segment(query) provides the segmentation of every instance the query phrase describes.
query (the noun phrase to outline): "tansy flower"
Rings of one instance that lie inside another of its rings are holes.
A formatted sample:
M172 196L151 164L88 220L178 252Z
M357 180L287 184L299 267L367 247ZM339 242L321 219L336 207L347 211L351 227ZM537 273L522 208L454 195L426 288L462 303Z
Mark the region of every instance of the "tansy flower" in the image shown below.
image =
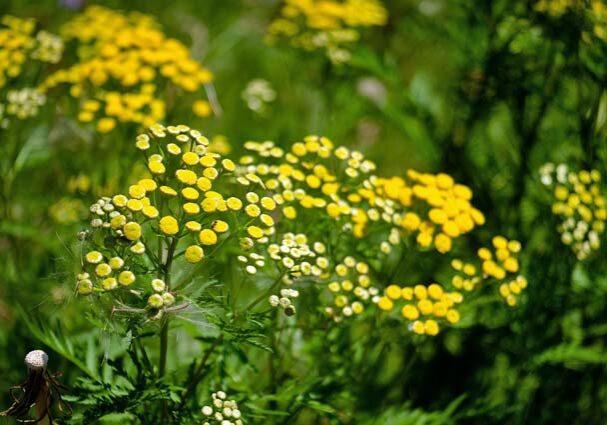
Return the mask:
M457 272L452 279L452 285L457 289L462 289L467 292L475 290L482 281L493 280L499 284L499 293L510 307L516 305L517 297L527 285L527 281L523 275L516 275L520 268L517 256L521 249L520 241L509 240L500 235L492 238L492 247L483 247L477 250L477 255L480 262L479 268L471 263L466 263L458 259L452 261L450 266Z
M188 262L193 263L197 263L201 261L204 256L204 252L202 248L199 246L195 245L191 245L186 249L185 253L185 257Z
M278 39L285 38L289 40L293 46L307 50L323 49L330 60L335 63L344 63L350 59L349 45L360 38L359 29L364 27L385 25L387 18L387 12L378 0L346 0L342 1L330 0L313 0L309 1L295 0L286 0L281 10L280 16L273 21L268 28L267 37L269 42L274 42Z
M607 209L604 195L599 184L601 176L598 170L583 170L579 172L570 171L566 164L556 165L549 163L543 166L540 171L540 178L543 184L551 190L553 196L552 213L560 219L557 229L561 236L561 240L564 244L569 246L579 260L583 260L600 247L600 237L604 231L607 218Z
M160 229L164 234L172 236L179 232L179 228L178 221L172 216L166 216L160 219L159 224Z
M107 133L115 128L118 121L149 126L165 118L166 112L166 100L163 95L167 87L178 88L177 95L187 100L186 92L201 95L203 85L211 83L212 74L191 56L187 47L175 39L166 36L152 17L136 12L125 14L100 6L90 6L82 13L69 20L61 29L62 36L77 43L78 60L67 67L58 70L45 79L41 87L44 92L60 85L67 85L70 95L78 99L79 111L75 114L83 123L94 122L99 133ZM37 38L38 48L34 52L34 56L54 61L57 55L48 52L60 52L62 48L55 39L41 32ZM206 116L212 113L207 101L198 99L191 105L196 114ZM142 150L148 149L148 142L142 138L137 141L137 147ZM150 165L157 172L161 169L161 165Z

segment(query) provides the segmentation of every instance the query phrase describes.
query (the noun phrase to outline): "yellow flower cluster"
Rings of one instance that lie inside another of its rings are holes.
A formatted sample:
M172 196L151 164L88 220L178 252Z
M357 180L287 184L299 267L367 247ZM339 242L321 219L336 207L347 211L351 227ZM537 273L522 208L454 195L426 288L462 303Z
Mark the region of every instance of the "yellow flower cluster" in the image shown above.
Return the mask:
M516 301L515 296L527 285L523 277L510 278L519 268L516 256L521 244L501 237L493 238L494 252L484 248L478 252L483 264L479 267L454 261L453 266L467 277L456 276L453 280L454 292L448 292L439 284L404 287L390 285L382 290L373 283L369 263L358 260L348 252L353 246L362 245L374 250L377 239L381 240L380 251L388 254L393 245L404 251L403 237L413 233L423 249L433 244L443 253L450 249L452 239L470 231L485 219L471 204L472 191L445 174L432 175L410 171L406 178L381 178L374 175L375 165L359 152L336 146L326 137L309 136L285 150L271 142L246 142L245 147L251 153L240 158L238 165L210 149L208 138L184 125L170 126L155 124L144 134L137 136L135 145L144 155L147 171L126 193L102 198L90 208L92 215L91 249L86 252L82 273L78 276L78 290L81 294L102 293L137 283L137 300L147 297L146 309L157 317L170 309L179 293L172 290L168 276L173 259L183 259L183 263L198 263L232 240L237 242L228 248L228 258L235 258L243 264L245 273L273 278L275 282L268 291L268 303L290 315L296 312L293 301L300 294L291 284L319 283L328 302L325 313L335 321L360 315L370 308L390 312L397 304L413 333L435 336L443 325L458 323L460 316L456 306L464 300L459 290L470 291L484 278L490 277L502 283L500 292L512 306ZM87 177L81 176L69 183L74 190L85 190L91 185ZM315 222L319 227L309 230L322 238L312 242L301 229ZM450 239L448 249L441 248L440 235ZM417 226L411 226L412 216L417 218ZM427 243L419 235L430 235ZM366 244L367 234L375 241ZM325 228L338 230L325 234ZM340 257L336 265L330 263Z
M274 199L287 219L294 219L298 217L298 210L303 214L307 210L315 209L326 210L329 217L337 218L343 214L350 215L352 210L346 201L339 196L341 192L348 191L361 180L360 176L368 175L375 168L375 164L368 160L359 152L351 152L343 146L335 149L333 143L326 137L308 136L301 142L294 143L288 152L268 141L262 143L248 142L243 146L255 154L243 156L240 160L239 174L255 173L260 176L266 188L275 193ZM333 166L336 159L344 163L343 169L333 172L330 168L342 168Z
M600 236L604 231L607 218L607 209L604 195L599 185L601 175L598 170L584 170L577 172L572 171L564 164L556 165L548 163L544 165L540 171L542 182L552 190L553 201L552 212L562 220L557 229L560 233L562 242L571 248L579 260L583 260L600 247Z
M593 0L591 3L591 15L594 22L593 32L596 37L605 42L607 42L607 5L603 1L597 0Z
M407 286L403 287L393 284L385 288L383 296L377 298L377 306L384 311L392 311L396 306L400 306L400 312L404 319L408 321L410 330L417 334L426 334L432 336L439 334L441 322L452 324L459 322L460 314L455 306L463 301L463 295L458 292L447 292L441 285L434 283L427 286L423 285Z
M578 2L577 0L539 0L535 5L535 10L554 16L561 16L567 12L570 9L574 8Z
M204 259L206 249L217 245L228 238L229 234L240 235L252 245L256 242L266 242L269 235L274 234L274 219L268 214L275 209L275 203L269 198L259 195L252 188L260 179L252 174L238 179L235 190L248 190L243 197L222 195L222 187L229 180L234 180L232 174L236 166L232 161L207 151L209 140L199 132L183 125L166 127L157 124L151 127L149 133L138 135L135 146L144 154L149 174L129 187L127 193L101 199L90 208L94 217L90 225L101 232L96 251L95 258L104 263L108 252L117 253L124 261L124 266L132 274L133 280L125 283L118 278L118 283L125 285L133 283L136 276L133 270L140 269L145 276L151 274L150 263L162 261L160 257L154 257L155 245L165 243L165 248L189 263L198 263ZM112 290L120 286L102 283L109 277L104 266L101 275L95 270L96 281L83 286L90 289L79 292L90 293L99 283L104 290ZM154 297L148 304L152 306L160 305L158 297Z
M607 43L607 4L602 0L591 0L587 1L571 0L539 0L535 5L535 10L552 16L558 18L571 11L578 13L582 17L588 17L592 28L592 35ZM584 39L588 40L591 33L584 33Z
M371 305L373 300L379 293L378 289L372 286L371 279L369 275L369 267L367 263L357 260L351 256L347 256L340 263L335 266L333 275L327 287L333 297L332 302L332 306L325 308L325 313L336 321L341 321L344 317L348 317L360 314L364 311L366 306Z
M87 217L88 209L82 200L68 197L63 197L49 207L49 214L52 220L58 224L67 225L77 223L86 218Z
M286 0L280 12L280 16L271 23L268 29L268 40L272 42L281 37L288 38L293 46L308 50L323 49L328 57L335 63L347 62L350 58L350 53L346 46L355 42L360 38L359 28L385 25L387 21L387 12L379 0Z
M10 15L6 15L1 18L2 29L0 27L0 87L5 86L8 80L16 77L22 72L23 66L27 58L35 43L32 36L35 26L35 22L30 19L21 19Z
M187 93L198 93L203 85L212 81L212 73L191 57L187 48L179 41L168 37L161 31L153 18L136 12L125 14L99 6L91 6L63 26L61 33L68 40L74 40L78 43L79 61L68 68L59 70L47 78L41 87L47 91L58 85L68 84L71 96L79 100L79 120L83 122L95 122L98 132L106 133L114 129L118 122L136 123L149 126L165 118L166 103L161 94L169 85ZM205 116L212 112L206 100L199 100L191 104L195 113Z
M169 307L175 302L175 298L172 293L168 291L168 287L162 279L157 278L152 280L150 286L154 293L149 296L147 301L148 305L153 309L160 310L158 309Z
M136 276L132 271L125 268L125 260L120 256L109 257L96 250L93 250L86 253L83 268L83 272L77 276L78 290L79 294L83 295L87 295L91 293L95 290L95 286L94 282L91 278L90 270L93 275L95 280L103 290L108 291L116 289L119 285L127 287L133 284L136 280ZM142 253L132 249L133 253L138 255ZM134 231L133 226L129 226L132 235Z
M33 19L23 19L8 15L4 15L0 20L1 27L0 28L0 87L5 86L9 80L18 77L24 69L24 66L28 58L36 59L42 62L54 63L58 62L63 51L63 43L60 38L47 32L42 31L34 36L35 22Z
M382 179L377 182L377 192L390 199L396 200L404 207L408 209L402 217L401 225L406 231L416 233L416 241L420 247L427 248L433 245L440 253L446 253L452 249L452 240L471 231L477 226L484 224L485 218L482 213L471 205L472 193L471 189L464 185L456 183L451 176L441 173L436 175L408 170L407 175L411 182L407 184L405 180L399 177L388 179Z
M387 224L389 228L380 250L385 253L391 252L391 246L401 243L401 235L415 234L419 246L426 248L433 246L441 253L450 252L454 239L473 230L477 226L485 222L485 216L471 204L472 192L469 187L457 183L447 174L432 175L409 170L406 180L400 177L381 178L371 174L377 167L360 152L350 150L342 146L337 147L326 137L308 136L301 142L295 142L287 152L270 141L245 143L245 148L254 153L241 157L239 173L255 173L261 177L266 188L275 192L275 199L288 219L294 219L307 210L321 209L329 219L345 220L345 225L357 239L371 233L383 232Z
M6 128L10 123L10 118L14 117L21 120L37 115L40 107L47 101L45 95L35 87L39 82L35 80L40 70L40 66L30 60L46 63L55 63L59 61L63 52L63 42L59 37L44 31L34 33L35 27L35 21L31 19L23 19L8 15L0 17L0 87L10 87L7 93L2 94L3 99L0 105L0 128ZM26 87L18 87L24 83Z
M92 185L91 178L87 175L82 173L74 176L70 176L67 181L66 185L68 192L73 193L86 193L90 190Z
M465 263L458 259L452 261L451 266L457 272L452 279L452 284L454 288L470 292L474 290L484 281L491 279L500 284L499 293L510 307L517 304L517 297L527 286L527 279L518 273L520 268L517 256L521 249L521 243L515 240L509 240L502 236L494 236L492 240L492 249L485 247L480 248L477 254L481 265L477 268L473 263Z

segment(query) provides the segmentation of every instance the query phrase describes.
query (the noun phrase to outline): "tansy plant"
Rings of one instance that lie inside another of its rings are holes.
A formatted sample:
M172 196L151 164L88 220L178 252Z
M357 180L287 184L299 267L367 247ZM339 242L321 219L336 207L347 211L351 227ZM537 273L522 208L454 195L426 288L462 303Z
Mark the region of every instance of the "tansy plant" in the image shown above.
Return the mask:
M561 241L570 248L579 260L584 260L594 251L598 250L601 244L600 239L605 229L605 222L607 218L607 209L604 195L600 185L601 175L598 170L582 170L578 172L572 170L565 164L546 163L540 168L540 179L542 183L550 192L552 202L551 207L552 213L558 218L559 222L557 229L561 236Z
M157 326L159 338L156 374L162 378L166 373L171 323L185 314L195 314L220 329L204 356L194 367L186 388L176 395L176 407L185 405L203 378L212 352L228 340L251 342L244 331L234 331L261 313L276 323L280 310L284 321L297 313L297 299L301 293L318 297L318 313L339 322L358 316L364 318L398 309L408 332L433 336L443 327L460 321L459 307L484 280L494 279L501 283L498 292L511 304L526 284L523 277L510 276L518 271L519 243L500 237L493 238L494 253L485 248L480 250L481 268L454 259L455 276L449 283L394 284L384 271L392 255L403 257L412 249L437 251L446 256L459 238L484 222L483 214L471 205L472 191L445 174L434 175L410 171L406 178L381 178L375 175L376 165L359 152L336 146L326 137L309 136L285 150L271 142L247 142L244 147L250 151L236 162L208 150L209 140L202 133L185 125L169 126L155 125L135 139L148 173L121 193L101 198L91 206L91 228L80 235L85 247L76 291L99 306L105 306L113 319L124 318L129 334L138 335ZM235 424L241 419L233 415L236 403L225 402L218 392L213 405L230 411ZM203 417L218 418L211 406L202 409ZM147 360L149 347L141 345L139 349Z
M241 264L242 274L238 279L251 279L271 283L246 305L248 312L260 303L282 309L288 316L296 313L294 300L302 290L313 285L320 289L324 313L338 321L379 306L380 311L391 310L396 301L406 301L401 313L416 333L437 334L440 324L456 323L460 317L454 306L464 301L463 291L472 290L454 277L451 290L437 283L412 287L395 285L380 278L383 265L394 250L402 255L414 247L423 250L433 248L444 255L450 251L456 239L483 223L485 217L471 205L472 191L445 174L432 175L410 171L407 178L381 178L374 175L375 165L359 152L336 146L328 138L311 136L285 150L270 142L249 142L244 145L251 152L235 162L209 150L207 137L185 125L171 126L153 125L147 133L138 136L135 145L142 152L149 174L127 188L124 193L102 198L92 205L91 233L86 235L86 248L77 282L78 294L110 299L114 312L135 314L160 323L162 338L159 371L162 376L166 367L166 346L170 316L192 307L186 289L193 279L210 271L217 262ZM497 262L484 249L482 273L463 271L478 281L491 276L501 281L518 270L518 263L513 256L520 250L520 243L494 237ZM242 314L233 305L231 315L235 318Z
M64 48L64 44L60 37L45 31L36 31L36 22L31 19L23 19L8 15L4 15L0 20L0 128L6 128L10 126L11 121L22 120L35 116L46 100L45 95L37 87L49 64L55 64L60 61Z
M58 86L66 85L74 102L69 109L76 109L75 114L80 122L93 124L98 132L107 133L113 130L118 123L132 123L147 126L162 120L179 104L188 103L196 116L205 117L212 114L211 106L202 93L212 80L212 73L190 55L188 48L178 40L167 37L153 17L136 12L126 14L100 6L92 6L63 25L60 31L65 40L76 44L77 57L73 63L62 68L47 78L40 87L47 93Z
M379 0L286 0L280 11L280 15L270 25L267 32L267 38L269 42L274 42L278 39L285 38L295 47L310 51L317 50L323 50L328 58L334 63L338 64L348 62L351 56L350 46L361 37L360 30L366 27L379 26L385 25L387 21L387 12Z

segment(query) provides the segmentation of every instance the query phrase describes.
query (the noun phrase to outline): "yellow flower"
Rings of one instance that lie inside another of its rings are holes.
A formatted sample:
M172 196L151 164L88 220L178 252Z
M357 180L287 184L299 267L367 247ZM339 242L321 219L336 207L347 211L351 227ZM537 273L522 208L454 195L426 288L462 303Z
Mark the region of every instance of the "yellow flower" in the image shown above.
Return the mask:
M224 233L228 231L229 229L229 224L224 221L220 220L216 220L211 223L211 229L216 232L219 233Z
M396 300L401 297L401 288L397 285L390 285L386 288L385 292L389 299Z
M160 187L160 192L163 194L167 196L176 196L177 194L177 193L173 188L169 186L164 185Z
M394 305L393 301L391 300L387 297L381 297L378 301L377 305L381 310L388 311L392 309Z
M222 165L225 170L229 172L235 171L236 167L234 163L234 162L229 159L223 159L222 161Z
M182 155L182 159L185 164L192 166L198 163L199 159L199 157L196 153L192 152L187 152Z
M165 216L160 219L159 223L159 227L162 232L167 235L172 236L179 232L179 225L177 220L172 216Z
M103 256L100 252L96 251L89 251L85 256L86 261L89 263L96 264L102 261L103 260Z
M147 179L143 179L139 180L138 185L142 186L145 190L145 191L150 192L154 191L157 187L157 186L156 182L152 179L146 178Z
M428 315L432 313L433 311L433 305L431 301L427 299L423 299L418 302L417 307L422 314L424 315Z
M162 295L158 294L152 294L148 299L148 303L150 307L155 308L157 309L162 307L164 302Z
M196 245L191 245L186 248L185 255L186 260L190 263L196 263L200 262L203 258L204 256L204 252L202 248L200 246Z
M419 313L418 309L414 306L409 304L406 305L401 308L401 312L402 316L406 318L408 320L415 320L419 318Z
M454 324L460 321L460 315L458 311L456 310L451 310L453 309L447 311L446 318L448 322Z
M217 164L217 160L210 154L205 154L200 158L199 163L204 167L212 167L216 165Z
M189 185L193 185L197 183L198 175L197 177L196 173L190 170L182 169L178 169L180 170L177 170L175 175L180 182Z
M141 200L137 199L129 199L127 203L127 208L128 208L132 211L141 211L143 208L143 203Z
M166 170L165 166L161 162L157 161L150 161L148 164L148 168L152 174L163 174Z
M247 233L252 237L256 239L258 239L262 237L263 236L263 232L262 229L256 226L248 226L247 229Z
M204 192L209 191L212 187L212 181L205 177L199 177L196 184L199 189Z
M199 234L199 238L200 242L204 245L213 245L217 243L218 237L217 239L217 235L213 230L207 229L203 229Z
M136 241L137 240L141 237L142 233L141 231L141 227L138 223L134 222L127 222L123 227L123 232L126 238L132 241Z
M185 225L186 229L192 232L198 232L200 231L202 227L201 224L195 221L187 221Z
M112 271L112 270L109 264L105 263L101 263L96 266L95 270L95 274L100 277L104 277L109 275Z
M197 100L192 104L192 108L195 115L199 117L207 117L211 115L212 111L211 107L208 101L204 100Z
M183 189L182 189L181 193L184 198L188 200L194 200L198 199L199 195L199 192L195 189L191 187L187 187Z
M146 190L142 185L136 184L138 185L133 185L129 187L129 194L132 198L139 199L143 198L146 194Z
M422 300L427 298L427 289L425 286L421 285L415 285L414 289L413 289L415 297L418 299Z
M512 257L508 257L504 262L504 268L508 271L512 273L516 273L517 272L519 267L517 259Z
M257 205L253 204L250 204L245 207L245 211L248 216L253 217L257 217L261 214L261 210L260 209Z
M142 212L146 217L150 218L154 218L158 217L159 213L159 211L154 207L150 205L148 205L143 207Z
M128 199L126 196L122 195L117 195L112 198L112 201L115 206L122 207L126 206Z
M409 287L404 287L406 288L402 288L401 293L401 297L405 300L409 300L409 301L413 299L414 293L413 289Z
M425 332L425 328L424 323L418 320L412 323L411 330L415 333L419 335L423 335Z
M412 231L417 230L419 226L421 221L418 215L414 213L406 213L403 219L402 224L405 229Z
M122 258L118 257L114 257L110 259L109 263L110 267L114 270L122 268L124 264L124 260Z
M439 332L439 326L437 322L434 320L430 319L425 322L424 327L425 333L431 336L437 335Z
M116 123L115 119L108 117L104 117L106 118L101 118L97 123L97 130L101 133L107 133L111 131L115 128L116 124Z
M102 284L102 288L106 291L110 291L114 289L118 286L118 282L116 278L110 277L103 280L101 286Z
M135 282L135 275L130 271L124 271L119 274L118 281L121 285L127 286L130 285Z
M294 207L290 206L283 208L283 212L284 216L288 219L294 219L297 217L297 213Z
M432 284L427 288L428 295L432 298L436 300L440 300L443 296L444 292L441 286L435 283Z
M85 280L80 280L78 283L78 293L81 295L88 295L92 293L93 291L93 286L92 281L88 279L83 279Z
M416 239L419 245L426 248L430 246L432 242L432 238L431 234L427 233L419 233Z
M183 204L183 210L189 215L195 215L199 213L200 212L200 208L198 204L190 202Z
M443 253L449 252L451 250L452 246L452 239L448 236L442 233L439 233L435 238L434 243L436 248L438 252ZM422 242L419 244L423 246Z

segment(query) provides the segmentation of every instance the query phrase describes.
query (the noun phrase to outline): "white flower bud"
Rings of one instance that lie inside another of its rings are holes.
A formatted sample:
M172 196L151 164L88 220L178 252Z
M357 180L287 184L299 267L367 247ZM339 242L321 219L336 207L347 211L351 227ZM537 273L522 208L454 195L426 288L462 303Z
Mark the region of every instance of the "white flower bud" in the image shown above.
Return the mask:
M38 371L43 370L46 368L48 361L48 355L44 351L40 350L35 350L28 353L25 358L25 362L28 368L28 369Z

